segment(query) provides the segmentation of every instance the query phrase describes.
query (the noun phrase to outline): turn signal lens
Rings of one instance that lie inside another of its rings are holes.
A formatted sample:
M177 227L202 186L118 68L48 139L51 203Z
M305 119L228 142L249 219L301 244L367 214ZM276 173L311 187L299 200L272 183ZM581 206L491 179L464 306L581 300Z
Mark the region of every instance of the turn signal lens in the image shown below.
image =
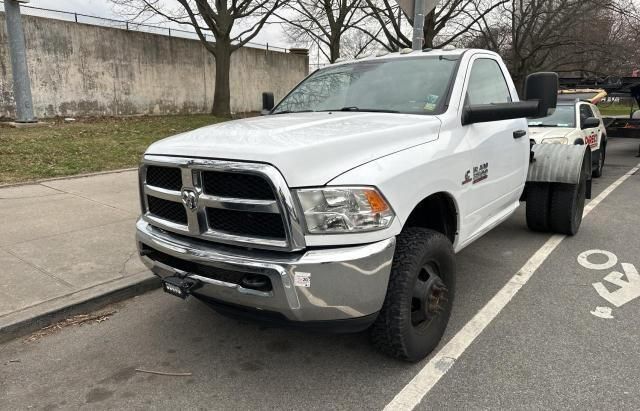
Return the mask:
M371 207L371 212L381 213L386 211L390 208L385 201L377 191L373 190L369 190L364 192L365 195Z

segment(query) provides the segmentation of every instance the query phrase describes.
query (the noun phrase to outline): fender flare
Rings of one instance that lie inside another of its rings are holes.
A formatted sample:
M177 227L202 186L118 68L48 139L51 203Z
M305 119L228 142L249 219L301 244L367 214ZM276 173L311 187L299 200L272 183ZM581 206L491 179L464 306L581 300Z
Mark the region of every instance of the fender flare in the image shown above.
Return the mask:
M528 171L527 183L554 183L577 184L580 180L580 174L583 168L583 162L587 160L588 170L588 180L591 180L592 157L590 147L586 145L537 144L530 147L533 154L533 159L530 163Z

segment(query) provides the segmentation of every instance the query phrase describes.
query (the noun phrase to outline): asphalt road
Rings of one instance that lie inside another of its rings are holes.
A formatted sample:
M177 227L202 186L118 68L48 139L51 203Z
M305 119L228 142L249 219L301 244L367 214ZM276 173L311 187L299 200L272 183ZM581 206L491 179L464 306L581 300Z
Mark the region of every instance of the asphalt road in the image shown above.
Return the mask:
M228 319L213 312L194 299L183 302L157 290L113 307L117 311L108 321L67 328L33 342L14 341L0 346L0 409L132 409L383 409L430 360L411 365L383 357L369 346L366 333L351 335L326 335L274 328ZM420 402L417 409L640 409L640 297L640 282L633 283L633 268L640 269L640 173L635 173L607 197L585 220L578 236L564 239L532 277ZM527 231L522 208L516 215L458 255L458 287L453 315L441 347L446 344L507 282L551 236ZM594 196L638 164L636 140L610 140L605 176L594 181ZM626 291L603 298L592 284L600 282L614 294L625 280L631 282ZM598 252L579 263L578 256L589 249L613 252L618 262ZM137 368L156 371L192 373L191 376L165 376L137 372ZM595 263L610 267L603 269L591 269ZM632 275L607 276L615 271Z

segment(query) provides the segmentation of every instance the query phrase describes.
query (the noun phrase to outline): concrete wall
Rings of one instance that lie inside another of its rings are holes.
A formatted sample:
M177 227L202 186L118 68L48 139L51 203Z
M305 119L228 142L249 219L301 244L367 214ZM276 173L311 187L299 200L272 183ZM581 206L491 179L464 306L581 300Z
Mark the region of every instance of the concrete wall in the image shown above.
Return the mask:
M60 116L197 113L210 111L212 105L215 85L215 69L214 58L198 41L29 16L23 16L35 114L39 118ZM231 108L235 113L261 110L261 92L273 90L278 100L308 73L308 56L243 47L232 55L231 80ZM10 61L4 15L0 12L0 118L15 116Z

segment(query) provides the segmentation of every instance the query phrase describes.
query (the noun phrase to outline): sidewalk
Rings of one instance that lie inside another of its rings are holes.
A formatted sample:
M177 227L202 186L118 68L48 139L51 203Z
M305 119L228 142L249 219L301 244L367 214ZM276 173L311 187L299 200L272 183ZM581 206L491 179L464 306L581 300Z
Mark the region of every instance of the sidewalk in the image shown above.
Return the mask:
M139 260L134 239L135 221L140 212L136 170L113 173L51 181L27 185L0 188L0 341L40 328L74 313L74 308L90 309L158 285L151 274Z

